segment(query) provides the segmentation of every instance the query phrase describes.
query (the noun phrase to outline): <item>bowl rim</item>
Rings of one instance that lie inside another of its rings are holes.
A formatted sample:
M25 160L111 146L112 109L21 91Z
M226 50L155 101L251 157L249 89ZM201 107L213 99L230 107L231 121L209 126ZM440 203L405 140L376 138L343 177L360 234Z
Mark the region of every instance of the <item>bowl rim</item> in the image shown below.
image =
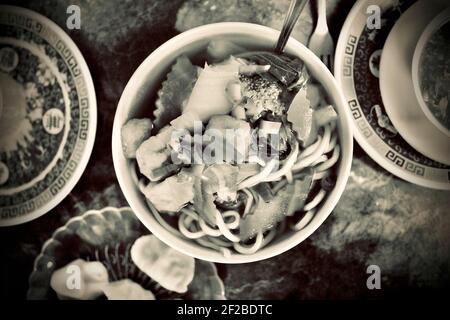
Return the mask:
M450 129L446 127L442 124L439 121L430 110L424 100L420 86L419 71L420 64L423 52L430 38L444 25L450 22L450 7L448 7L431 20L427 25L423 31L417 43L413 54L412 67L412 80L415 94L419 104L423 112L429 121L437 128L446 135L450 138Z
M131 194L127 184L131 178L127 168L127 161L122 153L121 136L120 132L124 121L125 110L136 94L139 83L145 83L144 79L159 62L166 56L166 52L175 58L182 53L177 50L188 47L189 43L214 36L237 34L244 36L256 36L266 41L276 41L279 32L272 28L252 23L234 22L222 22L200 26L177 35L161 45L144 60L131 77L124 90L119 101L114 120L112 139L112 152L114 167L118 181L126 199L140 221L163 242L181 252L195 258L213 262L230 264L254 262L270 258L285 252L297 245L310 236L326 219L332 212L343 193L350 174L353 155L353 129L351 123L351 117L342 91L339 87L336 80L326 66L305 46L291 37L287 44L286 49L303 60L309 65L315 65L323 78L320 82L336 105L341 105L337 107L339 114L339 135L346 144L341 149L341 155L338 166L338 177L334 188L330 192L317 213L318 217L314 219L304 228L281 240L277 243L271 243L255 253L250 255L233 254L229 257L225 257L218 252L213 252L209 249L186 239L182 239L168 231L155 220L149 208ZM143 197L140 193L137 197Z

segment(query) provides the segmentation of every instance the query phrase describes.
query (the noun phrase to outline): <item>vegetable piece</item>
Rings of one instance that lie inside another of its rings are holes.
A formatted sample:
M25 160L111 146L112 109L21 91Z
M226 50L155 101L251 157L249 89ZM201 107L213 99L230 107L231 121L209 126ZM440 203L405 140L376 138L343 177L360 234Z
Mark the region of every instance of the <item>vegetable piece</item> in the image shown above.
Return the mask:
M62 298L68 298L86 300L94 299L102 295L102 289L108 282L108 274L107 270L103 264L99 262L87 262L81 259L77 259L64 267L55 271L51 276L50 285L55 292Z
M208 121L211 116L228 114L231 110L233 105L228 99L226 95L225 89L229 81L238 80L238 68L240 64L236 59L229 59L224 64L212 66L206 65L204 69L201 73L194 87L190 96L184 112L191 112L196 115L204 122Z
M228 83L225 90L226 90L226 95L228 99L233 105L241 101L242 99L241 86L239 80L235 80L228 82Z
M287 216L300 209L303 205L311 186L312 178L312 172L307 172L302 180L297 180L292 184L288 184L279 190L274 198L270 202L259 201L258 204L253 213L248 215L241 220L240 229L240 237L243 242L253 237L260 232L264 232L275 227L277 223L283 220Z
M153 136L148 139L142 143L136 152L136 157L140 172L152 181L155 181L156 177L153 175L153 171L161 167L168 160L170 155L170 151L166 145L168 141L165 141L166 135L164 134L158 134L157 136Z
M246 51L244 48L230 41L221 39L213 40L208 44L207 50L208 60L214 62L218 61L222 61L227 58L231 55L240 53Z
M330 174L332 175L326 177L322 179L320 183L323 190L324 189L326 191L330 191L334 188L336 181L336 177L334 174Z
M259 73L268 72L271 66L269 64L267 65L262 65L251 64L247 65L243 65L239 67L239 74L244 75L253 75Z
M169 145L171 149L171 159L173 163L178 164L192 164L193 160L193 143L194 137L192 137L190 132L186 130L178 130L173 132L170 140Z
M206 128L204 136L205 140L211 140L212 137L221 139L221 142L225 142L225 159L219 159L220 161L224 160L228 162L230 161L239 163L243 161L247 155L251 139L250 124L244 120L240 120L228 115L216 115L211 117ZM234 152L233 153L229 152L231 147ZM231 129L233 130L226 130Z
M281 126L281 122L269 121L265 120L261 120L260 122L259 129L268 134L278 134L280 131Z
M288 110L287 115L287 120L292 124L292 128L295 132L298 140L300 140L304 148L305 147L314 141L314 137L316 137L318 128L313 118L313 110L310 106L310 102L307 98L306 88L301 88L298 92L294 98Z
M229 164L223 163L225 164L214 164L207 167L204 171L202 176L203 182L203 187L205 192L212 194L217 193L217 200L223 202L232 201L236 200L237 196L237 187L238 167Z
M289 85L288 87L288 91L293 91L298 90L306 86L308 83L310 79L310 76L307 68L304 64L299 74L299 76L296 82Z
M306 88L306 96L309 101L311 108L316 109L322 104L324 99L322 98L326 96L326 95L323 91L322 87L316 84L308 84Z
M202 177L205 166L203 165L196 165L191 168L194 179L194 196L193 203L194 207L200 216L207 222L212 226L216 226L216 217L217 209L214 203L214 197L212 193L206 191L207 188L204 185L206 181Z
M180 165L174 164L168 164L167 165L163 165L163 166L152 170L151 175L152 181L158 181L176 173L180 167Z
M242 89L243 100L247 102L243 105L246 110L246 114L254 120L258 119L264 111L269 111L276 115L283 115L285 109L285 105L283 101L281 101L281 95L284 89L275 81L271 81L258 75L252 76L245 76L241 75L239 79L241 83Z
M217 199L216 198L215 205L216 203L218 209L220 209L224 211L232 210L239 211L242 209L240 208L245 208L245 204L247 200L247 194L243 192L238 192L237 197L234 201L228 201L222 202Z
M131 119L123 126L121 132L122 146L125 157L130 158L136 158L136 151L143 141L150 137L151 130L153 125L150 119Z
M201 120L197 114L191 111L186 111L181 115L170 122L172 129L186 129L190 131L194 130L195 122L201 123Z
M104 286L103 291L108 300L155 300L155 297L151 291L145 289L140 285L128 279L123 279L125 280L116 281L108 284Z
M236 119L228 115L214 115L216 116L212 116L207 125L206 130L212 129L216 129L222 131L225 135L225 129L242 129L245 133L249 134L250 129L250 125L248 122L241 120Z
M230 56L229 58L219 63L210 66L214 71L219 72L230 72L235 73L239 71L239 68L247 63L247 61L243 59L237 58L233 56Z
M184 105L189 97L196 82L198 71L196 66L194 66L186 56L180 56L176 61L168 75L166 80L162 83L162 87L158 92L158 98L156 102L156 108L154 112L155 119L154 122L156 129L160 129L166 125L172 120L181 115Z
M206 192L203 186L204 182L201 178L196 178L194 184L194 197L193 201L194 207L199 214L206 222L212 226L216 226L216 219L217 209L214 203L215 199L212 193Z
M143 192L147 199L150 200L157 210L163 212L178 212L181 208L194 199L194 177L186 172L181 172L175 176L172 176L159 183L151 183L144 188Z
M270 202L273 199L274 195L272 192L272 190L269 184L265 182L262 182L251 188L257 192L266 203Z
M316 122L317 126L323 126L327 124L332 121L336 120L338 116L333 106L331 105L327 105L329 106L322 107L314 111L314 121Z
M313 171L314 170L310 169L305 171L303 176L294 180L294 188L293 195L285 215L290 216L296 212L300 210L304 207L305 203L312 185Z
M260 65L270 65L268 72L285 86L289 86L296 82L299 78L302 72L303 68L303 63L300 59L296 58L292 58L285 55L278 55L274 53L270 52L261 52L249 52L238 55L237 56L254 62Z
M241 219L240 228L240 238L242 242L252 238L260 232L264 232L275 227L277 223L281 221L286 217L286 213L288 209L294 188L294 184L288 184L278 192L276 197L274 197L272 201L265 203L258 193L259 200L257 205L252 214L249 214Z
M193 164L189 167L185 168L182 169L182 173L189 175L194 178L200 178L205 168L205 165L203 164Z
M153 235L147 235L141 237L136 240L131 249L131 258L138 268L162 286L168 290L180 293L186 292L194 276L195 262L193 258L185 255L173 249L162 242L158 238Z
M231 115L237 119L242 120L246 120L246 116L244 107L240 106L242 105L236 105L231 112Z
M239 171L238 170L237 182L238 184L247 178L251 176L255 175L259 173L261 169L260 165L256 163L244 163L238 165Z
M278 146L272 146L273 148L278 149L279 153L280 160L283 160L287 154L289 144L288 141L289 140L288 135L293 134L291 129L287 127L285 126L287 125L282 125L280 129L278 142Z

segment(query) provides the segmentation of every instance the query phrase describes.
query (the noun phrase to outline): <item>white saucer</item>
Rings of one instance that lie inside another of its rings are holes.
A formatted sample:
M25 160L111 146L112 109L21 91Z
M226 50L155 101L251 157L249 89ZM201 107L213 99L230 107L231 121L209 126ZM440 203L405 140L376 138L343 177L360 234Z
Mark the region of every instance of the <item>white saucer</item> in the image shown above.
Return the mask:
M394 25L384 45L380 66L380 89L384 106L391 121L402 137L415 149L433 160L450 165L450 139L444 133L431 123L424 113L416 97L412 77L412 63L415 47L423 31L430 21L445 8L443 3L422 0L416 3L407 10Z

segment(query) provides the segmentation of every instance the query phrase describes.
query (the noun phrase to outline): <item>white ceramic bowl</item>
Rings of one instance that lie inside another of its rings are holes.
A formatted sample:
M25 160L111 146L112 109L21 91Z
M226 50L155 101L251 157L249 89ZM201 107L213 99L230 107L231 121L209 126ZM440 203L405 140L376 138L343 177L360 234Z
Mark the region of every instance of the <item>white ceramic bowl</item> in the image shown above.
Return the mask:
M423 52L428 42L433 35L443 26L450 21L450 7L449 7L434 18L427 26L421 35L418 41L414 52L412 66L412 74L414 90L418 101L421 108L424 113L429 121L442 132L446 134L450 138L450 130L443 125L433 114L430 109L427 105L423 97L422 92L420 85L420 65L422 58Z
M333 76L322 62L309 50L303 45L292 38L288 41L285 51L303 60L311 73L322 85L328 94L331 101L335 106L339 114L338 128L341 147L341 154L335 188L330 192L312 220L303 230L295 232L291 231L279 236L266 246L252 255L244 255L236 253L226 258L219 253L189 240L178 237L172 234L157 222L146 203L145 198L133 181L132 177L133 161L125 159L122 150L120 131L123 125L127 120L147 114L151 114L151 103L165 76L177 57L184 54L192 58L204 52L209 41L218 38L231 40L240 45L250 49L271 50L276 42L279 32L270 28L253 24L232 22L212 24L199 27L183 33L171 39L162 45L146 58L133 75L126 87L119 102L115 117L112 140L112 148L115 171L122 190L130 206L144 225L154 234L167 244L184 253L199 259L222 263L244 263L258 261L278 255L290 249L300 243L312 234L324 221L335 207L343 192L349 176L352 161L353 141L351 126L351 120L346 101Z

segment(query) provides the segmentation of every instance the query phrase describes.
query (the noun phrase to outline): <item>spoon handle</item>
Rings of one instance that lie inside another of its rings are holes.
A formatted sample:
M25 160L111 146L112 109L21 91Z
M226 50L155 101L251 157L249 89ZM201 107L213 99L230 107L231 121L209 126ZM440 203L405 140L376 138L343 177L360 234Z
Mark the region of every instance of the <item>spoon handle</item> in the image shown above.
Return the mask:
M301 13L307 2L307 0L292 0L289 7L288 12L284 21L282 29L279 36L277 44L275 48L275 53L280 54L282 53L292 31Z

